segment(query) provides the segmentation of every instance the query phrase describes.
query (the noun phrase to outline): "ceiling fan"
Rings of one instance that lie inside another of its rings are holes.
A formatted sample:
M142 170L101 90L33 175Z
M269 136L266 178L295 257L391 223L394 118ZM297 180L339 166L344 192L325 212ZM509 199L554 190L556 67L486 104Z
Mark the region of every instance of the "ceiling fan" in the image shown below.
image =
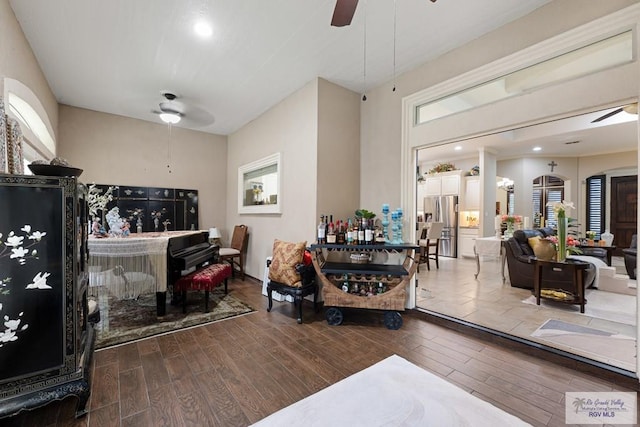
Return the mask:
M633 103L618 108L603 115L597 118L590 123L600 122L624 111L624 112L637 115L638 113L638 103Z
M153 113L157 114L164 123L171 124L175 124L179 123L184 115L184 105L180 102L176 100L177 96L173 93L169 92L163 92L162 95L166 100L159 103L159 110L154 110Z
M341 27L350 25L354 15L356 8L358 4L358 0L336 0L336 4L331 22L331 26ZM429 0L434 3L438 0Z
M183 121L188 124L198 126L206 126L214 123L214 117L202 108L198 107L195 102L191 102L171 91L160 91L163 99L159 104L157 109L151 111L155 114L165 123L173 125Z

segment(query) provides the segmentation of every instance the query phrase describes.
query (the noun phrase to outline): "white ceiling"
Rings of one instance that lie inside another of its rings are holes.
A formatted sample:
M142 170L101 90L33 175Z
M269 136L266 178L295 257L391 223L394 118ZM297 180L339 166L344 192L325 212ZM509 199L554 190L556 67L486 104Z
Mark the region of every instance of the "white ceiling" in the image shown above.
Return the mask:
M488 150L496 154L498 160L526 157L578 157L632 151L636 151L638 146L638 115L621 112L601 121L594 123L592 121L619 108L615 107L517 129L424 149L418 151L418 163L437 163L477 157L480 149ZM533 151L533 147L540 147L541 151Z
M360 1L351 26L339 28L329 26L336 0L9 0L14 12L58 101L63 104L156 122L161 122L153 112L162 100L161 91L170 91L180 95L186 118L177 126L223 135L232 133L316 77L320 77L359 93L392 80L394 76L394 0ZM522 16L543 5L550 0L440 0L436 3L426 0L399 0L397 4L395 73L400 74ZM214 36L207 40L198 39L191 29L198 17L211 21ZM364 52L365 15L366 19L366 86Z

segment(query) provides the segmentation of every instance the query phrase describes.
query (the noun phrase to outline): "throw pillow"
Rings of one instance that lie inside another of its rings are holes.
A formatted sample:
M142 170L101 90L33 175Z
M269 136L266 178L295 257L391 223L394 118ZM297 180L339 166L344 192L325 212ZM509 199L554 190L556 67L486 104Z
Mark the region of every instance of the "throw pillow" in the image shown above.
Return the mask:
M283 241L276 239L273 246L272 259L269 269L269 280L287 285L301 287L301 279L299 274L296 270L296 265L302 263L306 246L306 242L293 243Z
M554 260L556 256L556 252L555 245L550 241L546 239L539 236L535 236L528 239L529 244L532 248L535 255L538 259L547 261Z

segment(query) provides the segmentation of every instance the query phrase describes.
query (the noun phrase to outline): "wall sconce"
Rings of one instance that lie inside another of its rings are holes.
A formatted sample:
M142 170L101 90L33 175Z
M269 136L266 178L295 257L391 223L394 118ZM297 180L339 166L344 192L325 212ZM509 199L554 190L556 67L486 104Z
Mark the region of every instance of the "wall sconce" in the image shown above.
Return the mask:
M211 244L218 245L219 247L220 243L221 235L219 231L216 227L214 227L209 229L209 241Z

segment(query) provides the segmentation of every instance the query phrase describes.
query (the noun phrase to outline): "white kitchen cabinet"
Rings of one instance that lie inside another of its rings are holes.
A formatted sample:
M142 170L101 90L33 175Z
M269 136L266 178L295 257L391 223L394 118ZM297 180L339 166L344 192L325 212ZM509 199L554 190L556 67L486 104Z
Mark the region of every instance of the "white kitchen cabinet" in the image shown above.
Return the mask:
M460 195L460 175L456 174L457 175L445 175L441 177L441 195Z
M444 172L425 176L424 189L425 196L457 195L460 195L460 188L462 171L457 170L457 171Z
M460 256L465 257L475 257L474 250L475 240L478 236L478 228L459 228L459 252Z
M441 196L441 184L442 180L440 176L429 176L425 178L424 187L424 196Z
M476 211L480 209L480 183L479 176L470 176L464 178L465 183L464 188L464 196L461 202L462 209L468 211Z

